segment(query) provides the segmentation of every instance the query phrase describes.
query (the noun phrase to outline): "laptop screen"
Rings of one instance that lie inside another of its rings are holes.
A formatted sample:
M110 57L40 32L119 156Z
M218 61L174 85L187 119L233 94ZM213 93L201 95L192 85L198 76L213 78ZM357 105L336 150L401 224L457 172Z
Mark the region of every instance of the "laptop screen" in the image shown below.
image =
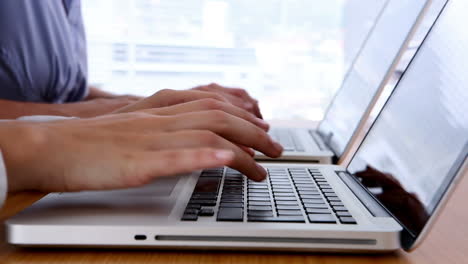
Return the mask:
M380 86L391 72L391 68L401 48L406 49L403 45L413 26L424 9L428 1L426 0L416 0L414 1L389 1L383 10L361 51L344 80L342 85L328 109L323 121L320 124L318 131L338 158L341 156L352 137L368 107L371 104L374 97L382 87Z
M468 1L451 1L447 5L406 71L362 143L347 169L415 238L419 235L442 198L461 165L467 158L468 150L468 49L468 36L464 27L467 21Z

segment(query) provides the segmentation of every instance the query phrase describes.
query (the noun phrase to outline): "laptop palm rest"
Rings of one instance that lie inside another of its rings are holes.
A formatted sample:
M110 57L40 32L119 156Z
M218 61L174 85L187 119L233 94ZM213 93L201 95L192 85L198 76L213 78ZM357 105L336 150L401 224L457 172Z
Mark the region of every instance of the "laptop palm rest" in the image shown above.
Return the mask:
M185 177L169 177L159 179L143 187L122 190L106 191L96 191L72 193L54 193L49 195L15 217L15 219L20 221L26 224L32 218L35 224L96 225L116 224L116 225L162 223L167 222L173 208L176 202L179 191L179 186L185 181L179 181Z

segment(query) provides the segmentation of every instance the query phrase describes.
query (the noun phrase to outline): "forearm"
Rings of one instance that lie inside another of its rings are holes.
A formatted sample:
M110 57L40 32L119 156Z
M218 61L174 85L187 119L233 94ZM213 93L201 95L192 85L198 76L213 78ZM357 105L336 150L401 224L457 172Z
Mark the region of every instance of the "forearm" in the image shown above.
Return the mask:
M91 100L83 102L62 104L57 104L37 103L13 101L0 99L0 119L15 119L22 116L33 115L55 115L64 116L87 117L91 117L109 113L127 105L134 101L123 98L118 98L116 99L101 99Z
M88 90L88 94L85 100L90 100L103 98L110 99L118 97L117 95L110 93L93 86L89 86Z
M88 93L87 97L84 99L85 101L89 100L100 99L116 99L121 98L128 99L134 101L140 100L144 98L143 97L134 95L119 95L108 92L101 89L93 86L89 86Z

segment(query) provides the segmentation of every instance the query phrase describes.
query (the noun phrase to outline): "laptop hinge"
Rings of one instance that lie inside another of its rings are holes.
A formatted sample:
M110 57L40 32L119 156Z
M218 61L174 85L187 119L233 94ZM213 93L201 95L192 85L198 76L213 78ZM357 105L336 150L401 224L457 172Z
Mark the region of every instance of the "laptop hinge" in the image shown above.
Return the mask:
M355 195L374 217L392 217L381 204L376 201L363 187L360 183L355 180L352 175L347 172L343 171L336 171L336 173Z
M308 130L308 132L317 145L321 151L324 151L329 149L326 145L321 139L315 130Z

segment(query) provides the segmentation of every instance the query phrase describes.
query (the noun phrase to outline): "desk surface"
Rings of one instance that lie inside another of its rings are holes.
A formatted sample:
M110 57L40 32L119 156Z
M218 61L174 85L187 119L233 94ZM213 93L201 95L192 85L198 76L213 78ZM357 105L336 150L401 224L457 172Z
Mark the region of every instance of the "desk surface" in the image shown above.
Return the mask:
M196 251L118 250L94 250L84 249L80 250L60 249L21 249L6 244L3 238L0 244L0 263L117 263L246 263L266 263L270 264L287 262L291 264L300 263L371 263L384 263L468 263L468 211L466 205L468 198L468 178L464 178L459 185L429 236L419 248L410 254L400 251L391 254L371 256L353 255L278 253L217 252L213 251ZM9 196L5 206L0 213L0 219L2 223L0 230L0 235L4 238L3 220L23 209L43 195L38 193L21 193Z

